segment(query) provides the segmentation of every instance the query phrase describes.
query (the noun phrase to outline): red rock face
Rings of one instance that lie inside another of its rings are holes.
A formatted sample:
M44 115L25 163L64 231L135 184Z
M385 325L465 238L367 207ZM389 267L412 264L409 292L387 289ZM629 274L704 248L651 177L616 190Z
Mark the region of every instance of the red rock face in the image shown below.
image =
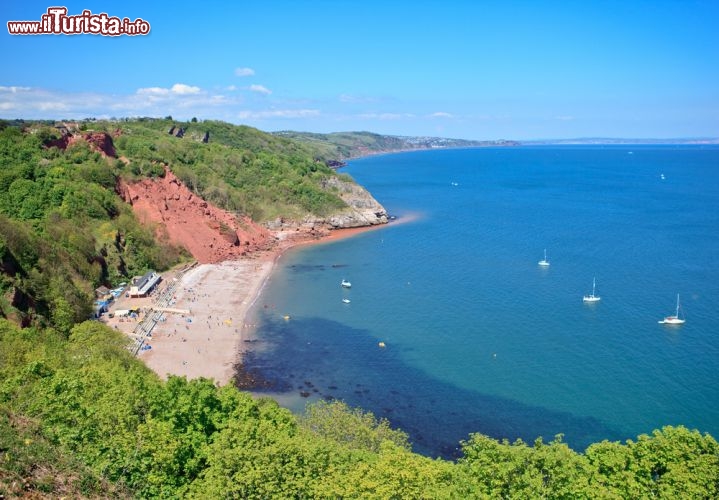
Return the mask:
M172 243L186 248L199 263L214 263L238 258L252 252L268 249L274 245L274 236L265 228L255 223L247 217L239 218L228 212L216 207L193 194L170 170L166 169L165 178L149 179L129 184L122 182L118 185L117 191L124 200L131 204L136 215L142 223L157 224L156 233L159 237L166 237Z
M74 135L67 133L58 139L48 143L46 147L55 147L64 150L69 146L79 140L84 140L89 143L92 149L99 152L106 157L116 158L116 153L112 139L109 134L102 132L86 132L88 133Z
M107 157L116 158L116 153L112 139L112 138L109 134L100 132L90 132L82 135L82 138L88 142L93 148L101 152Z

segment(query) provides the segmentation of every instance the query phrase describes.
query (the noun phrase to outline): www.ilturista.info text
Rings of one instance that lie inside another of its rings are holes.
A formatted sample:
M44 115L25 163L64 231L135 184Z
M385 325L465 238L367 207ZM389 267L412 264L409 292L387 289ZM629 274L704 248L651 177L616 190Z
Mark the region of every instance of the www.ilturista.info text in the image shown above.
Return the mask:
M89 10L83 10L82 14L76 15L67 15L67 7L50 7L41 17L41 21L7 21L9 35L26 35L63 34L67 35L82 34L90 34L107 36L136 35L147 35L150 31L150 23L140 18L132 21L128 18L112 17L105 13L94 14Z

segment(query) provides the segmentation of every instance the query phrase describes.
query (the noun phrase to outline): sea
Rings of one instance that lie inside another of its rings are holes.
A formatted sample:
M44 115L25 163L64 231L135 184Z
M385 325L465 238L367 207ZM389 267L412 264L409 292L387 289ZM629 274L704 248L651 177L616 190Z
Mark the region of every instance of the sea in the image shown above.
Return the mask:
M255 305L256 340L247 349L244 368L258 374L267 384L254 393L271 397L300 414L309 401L338 399L372 413L408 433L414 451L432 457L455 458L461 455L461 445L473 432L512 442L561 439L579 453L600 440L624 442L668 425L682 425L719 438L719 146L679 145L585 145L577 146L535 146L434 150L382 155L353 160L343 170L370 191L395 219L388 226L346 239L292 250L283 255ZM686 324L670 326L657 321L676 312L678 296ZM583 303L583 296L591 293L594 278L600 302ZM549 266L538 266L546 251ZM342 279L352 282L349 289L340 286Z

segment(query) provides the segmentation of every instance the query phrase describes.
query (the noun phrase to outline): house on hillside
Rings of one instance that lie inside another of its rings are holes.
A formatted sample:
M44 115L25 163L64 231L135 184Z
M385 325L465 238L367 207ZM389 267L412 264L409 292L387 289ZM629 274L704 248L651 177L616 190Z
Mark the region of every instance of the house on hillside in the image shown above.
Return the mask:
M156 286L161 281L161 276L153 271L150 271L143 276L134 279L129 289L128 294L131 297L146 297Z

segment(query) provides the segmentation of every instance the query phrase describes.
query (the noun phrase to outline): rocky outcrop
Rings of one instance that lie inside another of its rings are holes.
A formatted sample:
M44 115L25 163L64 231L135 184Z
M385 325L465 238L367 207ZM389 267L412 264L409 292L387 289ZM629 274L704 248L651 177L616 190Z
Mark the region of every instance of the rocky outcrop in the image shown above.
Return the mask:
M333 228L349 228L383 224L388 222L388 216L384 207L378 202L372 196L365 188L355 183L343 180L337 177L332 177L326 181L326 188L336 192L340 197L349 207L326 218L326 222Z
M73 134L66 129L62 129L63 134L60 138L47 143L45 147L56 147L63 150L80 140L84 140L90 145L92 149L99 152L106 157L116 158L116 153L111 135L104 132L89 132Z
M384 224L388 222L388 214L384 207L363 187L353 182L343 180L337 177L331 177L322 183L325 189L337 195L346 203L347 207L325 217L308 215L302 221L291 221L279 218L266 224L271 230L300 228L316 230L354 228Z
M112 138L109 134L102 132L89 132L82 135L82 138L90 144L92 148L100 152L105 156L115 158L116 154Z

